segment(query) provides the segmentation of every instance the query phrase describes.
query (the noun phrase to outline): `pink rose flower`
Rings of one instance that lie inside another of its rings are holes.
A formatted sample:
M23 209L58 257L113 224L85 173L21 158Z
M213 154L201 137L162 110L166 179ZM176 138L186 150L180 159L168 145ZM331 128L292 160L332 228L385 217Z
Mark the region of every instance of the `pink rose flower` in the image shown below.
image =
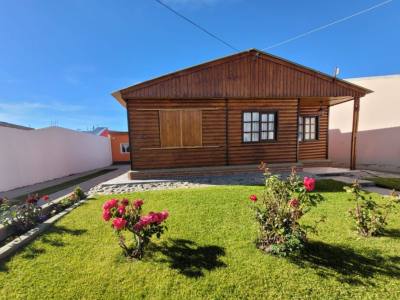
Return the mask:
M309 192L314 190L315 188L315 184L316 180L314 178L304 177L304 178L303 182L305 187L308 192L309 190Z
M142 201L144 200L138 199L134 201L134 206L137 210L138 209L143 205L144 202Z
M124 205L120 205L117 210L118 212L121 216L125 214L125 206Z
M114 207L118 207L118 200L116 199L112 199L107 201L106 201L103 206L103 209L108 210Z
M108 210L104 210L102 216L104 220L105 221L109 221L111 218L111 212Z
M125 219L121 218L115 218L112 223L113 227L117 230L123 230L121 229L125 228L127 221Z
M299 200L295 198L291 199L288 203L290 207L297 208L300 204Z
M166 220L169 216L169 212L165 210L166 211L163 211L160 213L162 218L162 221Z
M121 204L124 206L128 206L129 204L129 200L125 198L121 200Z
M137 232L141 231L143 229L144 225L140 220L139 222L134 225L134 230Z
M256 202L258 200L257 196L253 194L253 196L252 194L249 198L252 202Z

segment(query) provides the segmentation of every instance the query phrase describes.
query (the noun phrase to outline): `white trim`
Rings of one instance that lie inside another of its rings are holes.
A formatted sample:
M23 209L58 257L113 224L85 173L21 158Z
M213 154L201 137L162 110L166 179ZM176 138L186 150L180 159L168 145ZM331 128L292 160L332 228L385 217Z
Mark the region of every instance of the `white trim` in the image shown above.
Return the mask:
M127 154L131 152L129 151L125 151L124 153L123 149L123 145L127 145L129 148L129 143L120 143L120 153L123 154Z

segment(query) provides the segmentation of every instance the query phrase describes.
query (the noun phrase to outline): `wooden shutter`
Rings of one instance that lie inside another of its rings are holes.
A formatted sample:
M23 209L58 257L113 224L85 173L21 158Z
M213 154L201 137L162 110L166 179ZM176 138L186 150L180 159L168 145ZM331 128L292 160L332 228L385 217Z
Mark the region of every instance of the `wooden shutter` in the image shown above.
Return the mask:
M162 148L181 147L193 147L202 146L202 110L159 110L160 130L160 142Z
M181 120L180 111L176 110L177 111L163 111L159 111L160 129L160 143L162 148L169 147L181 147L182 143L181 124Z
M182 123L182 146L202 146L202 111L198 110L187 110L185 111L181 111Z

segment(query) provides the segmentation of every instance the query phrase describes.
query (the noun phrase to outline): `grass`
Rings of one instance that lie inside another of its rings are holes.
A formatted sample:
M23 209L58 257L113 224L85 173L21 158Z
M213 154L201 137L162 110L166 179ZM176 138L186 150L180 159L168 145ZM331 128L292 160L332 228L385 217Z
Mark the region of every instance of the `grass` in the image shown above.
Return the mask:
M36 190L30 194L48 195L62 190L79 184L83 182L116 170L115 168L106 168L108 169L103 169L83 176L55 185L41 189ZM25 194L14 198L12 201L17 203L25 201L29 194Z
M393 189L397 191L400 191L400 178L390 178L376 177L372 177L370 178L366 178L366 179L374 182L377 186L390 189Z
M327 221L319 226L319 235L311 235L307 251L302 257L280 258L265 254L255 248L254 241L257 235L257 227L248 198L249 194L262 193L262 186L224 186L207 188L144 192L128 195L131 199L142 197L145 201L145 211L169 209L168 232L152 244L152 251L141 262L129 262L122 256L115 237L109 225L101 220L101 207L106 197L91 200L62 219L48 232L7 261L0 264L0 299L143 299L311 299L381 299L383 294L387 298L400 299L400 212L398 208L391 216L386 236L368 239L359 237L347 215L347 211L352 205L346 193L342 192L342 184L331 181L321 181L316 185L327 199L304 217L304 223L310 223L322 214L327 215Z

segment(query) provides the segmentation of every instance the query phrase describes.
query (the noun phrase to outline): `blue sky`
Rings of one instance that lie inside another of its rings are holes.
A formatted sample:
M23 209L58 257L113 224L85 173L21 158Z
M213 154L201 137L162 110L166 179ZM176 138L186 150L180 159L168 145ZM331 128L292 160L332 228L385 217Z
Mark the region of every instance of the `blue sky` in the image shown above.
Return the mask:
M234 53L234 51L223 45L171 13L153 0L35 0L6 1L0 0L0 120L35 127L44 127L54 124L64 127L85 130L94 126L106 126L115 130L126 130L126 111L109 95L113 91L162 74ZM383 2L379 0L302 1L286 0L163 0L170 6L195 21L241 50L252 48L266 48L287 39ZM286 44L267 50L271 53L330 74L336 65L341 68L340 78L393 74L400 73L400 0L394 0L378 8Z

